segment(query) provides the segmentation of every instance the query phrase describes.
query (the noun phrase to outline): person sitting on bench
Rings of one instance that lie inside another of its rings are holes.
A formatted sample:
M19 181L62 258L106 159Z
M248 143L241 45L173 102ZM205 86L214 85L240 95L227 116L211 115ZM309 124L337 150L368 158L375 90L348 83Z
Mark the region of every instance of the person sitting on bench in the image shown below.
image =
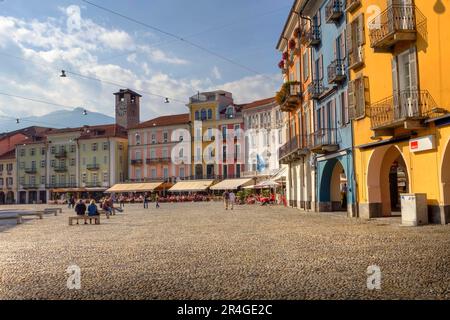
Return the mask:
M88 211L88 216L90 217L94 216L98 216L99 214L98 209L95 203L95 200L92 200L90 203L90 204L87 209ZM90 220L90 224L92 224L92 219L88 219Z
M86 208L87 210L85 203L80 199L78 203L77 203L75 207L75 211L78 216L84 216L86 213ZM85 223L86 224L87 224L86 220Z

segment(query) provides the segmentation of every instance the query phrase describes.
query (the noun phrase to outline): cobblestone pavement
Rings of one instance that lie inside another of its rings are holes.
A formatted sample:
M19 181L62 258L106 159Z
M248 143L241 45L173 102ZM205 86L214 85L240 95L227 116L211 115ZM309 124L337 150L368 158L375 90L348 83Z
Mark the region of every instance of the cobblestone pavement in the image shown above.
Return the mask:
M0 298L5 299L197 299L413 299L450 299L450 226L432 225L415 228L399 226L399 218L380 219L369 221L347 218L339 214L303 213L297 210L279 207L241 206L232 211L224 211L220 203L190 203L186 204L164 204L158 212L152 206L145 211L138 205L129 206L124 214L114 216L110 220L102 219L102 225L81 225L68 227L68 217L72 212L65 208L63 214L56 217L50 215L41 220L28 217L25 224L17 226L0 226ZM367 290L367 267L378 264L382 271L381 290ZM68 267L75 264L81 268L81 290L67 290Z

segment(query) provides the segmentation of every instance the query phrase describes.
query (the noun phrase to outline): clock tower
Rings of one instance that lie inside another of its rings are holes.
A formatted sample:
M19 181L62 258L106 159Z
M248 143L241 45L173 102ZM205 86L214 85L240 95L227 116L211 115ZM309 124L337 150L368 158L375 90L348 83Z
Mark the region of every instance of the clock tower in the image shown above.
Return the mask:
M120 125L126 129L136 126L140 123L140 99L142 96L135 92L129 89L120 89L118 93L114 93L115 97L115 110L116 124Z

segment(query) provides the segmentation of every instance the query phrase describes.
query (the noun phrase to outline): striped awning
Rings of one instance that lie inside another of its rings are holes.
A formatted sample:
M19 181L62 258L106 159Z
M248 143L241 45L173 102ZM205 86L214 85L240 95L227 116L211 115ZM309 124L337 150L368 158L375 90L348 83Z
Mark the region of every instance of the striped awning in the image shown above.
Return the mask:
M211 187L211 190L235 190L242 186L245 186L249 184L254 180L250 178L243 178L241 179L227 179L222 181Z
M190 181L182 181L178 182L172 187L167 191L171 192L191 192L204 191L210 187L214 181L212 180L192 180Z
M282 180L286 180L288 172L287 168L285 166L284 168L280 168L279 171L272 175L271 180L276 181Z
M154 182L150 183L137 183L121 184L117 184L104 192L108 193L114 193L135 192L148 192L153 191L160 186L163 182Z

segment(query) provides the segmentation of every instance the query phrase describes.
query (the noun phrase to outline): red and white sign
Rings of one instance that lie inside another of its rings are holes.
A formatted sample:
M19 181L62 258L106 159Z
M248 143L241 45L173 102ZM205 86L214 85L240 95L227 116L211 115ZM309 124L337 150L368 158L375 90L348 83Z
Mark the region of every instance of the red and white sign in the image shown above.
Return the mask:
M435 149L435 136L433 135L429 135L427 136L426 136L410 140L409 144L410 150L410 152L417 152L430 150Z

